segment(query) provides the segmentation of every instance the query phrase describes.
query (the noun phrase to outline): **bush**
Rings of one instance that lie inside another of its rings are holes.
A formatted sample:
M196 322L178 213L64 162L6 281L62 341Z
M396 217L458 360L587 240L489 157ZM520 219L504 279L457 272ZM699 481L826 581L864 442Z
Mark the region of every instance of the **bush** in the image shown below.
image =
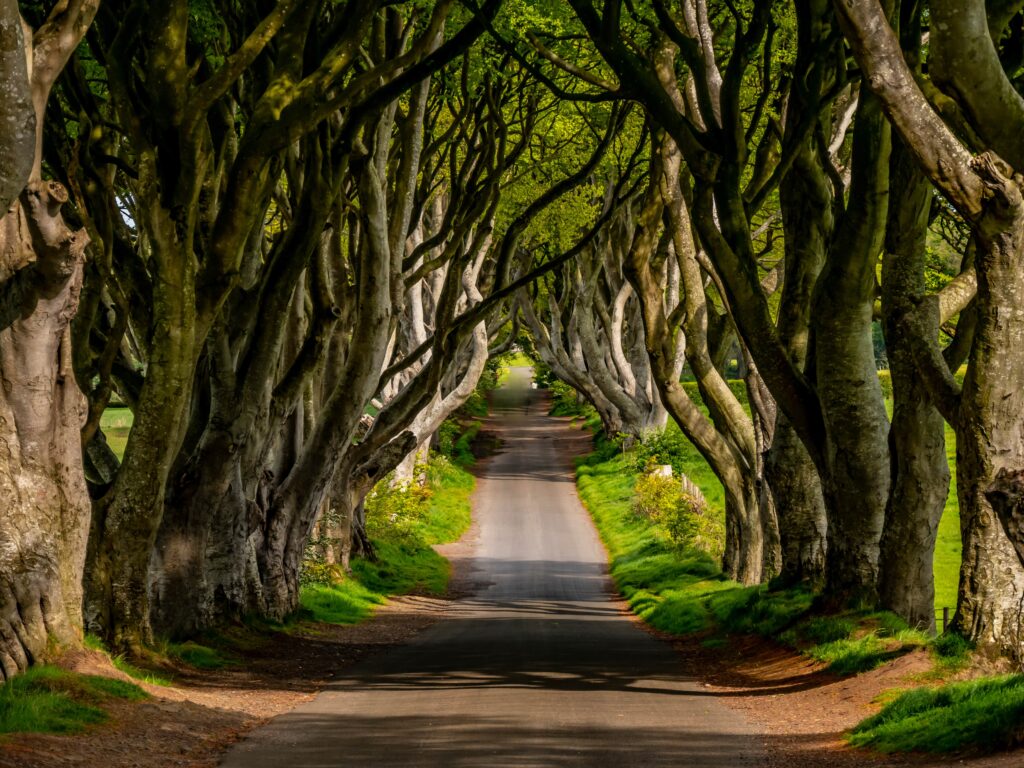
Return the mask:
M640 443L636 445L634 453L636 467L638 471L645 471L654 464L667 464L672 466L674 473L681 474L685 473L684 464L687 456L692 450L692 444L679 429L666 429L656 432L651 432L643 436Z
M681 548L692 547L719 557L724 546L724 532L719 522L709 515L705 501L684 491L679 479L654 474L648 472L638 478L635 487L634 512L660 525L674 546Z
M458 423L452 419L448 419L443 422L438 430L438 450L442 455L450 457L452 455L455 443L459 436L461 429Z
M589 406L578 394L573 387L559 380L555 380L550 383L553 404L550 414L556 416L584 416Z
M395 485L391 476L378 483L366 499L366 530L371 539L405 539L413 536L426 515L431 492L429 488L416 483ZM418 468L414 474L418 476L420 472Z

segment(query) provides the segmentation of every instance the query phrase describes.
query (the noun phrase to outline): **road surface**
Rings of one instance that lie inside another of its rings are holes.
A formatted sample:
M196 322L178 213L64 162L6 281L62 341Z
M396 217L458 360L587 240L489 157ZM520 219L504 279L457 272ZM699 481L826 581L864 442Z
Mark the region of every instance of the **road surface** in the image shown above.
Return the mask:
M473 557L474 579L486 585L410 644L343 670L337 681L313 700L256 731L229 753L223 764L229 768L325 768L329 766L602 766L682 766L697 768L739 768L760 765L760 749L749 724L684 674L671 648L636 626L610 598L605 573L606 556L587 514L578 501L568 463L556 443L569 429L563 422L544 416L539 405L530 406L529 369L514 369L510 382L496 394L496 420L503 451L488 462L474 501L479 533Z

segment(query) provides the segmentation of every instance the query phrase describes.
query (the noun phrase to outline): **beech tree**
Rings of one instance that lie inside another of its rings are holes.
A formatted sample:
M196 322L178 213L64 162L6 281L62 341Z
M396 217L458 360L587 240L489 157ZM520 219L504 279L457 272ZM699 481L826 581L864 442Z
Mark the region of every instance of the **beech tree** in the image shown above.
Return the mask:
M276 505L295 508L325 492L333 467L321 457L337 455L361 416L360 387L374 387L371 370L351 362L323 397L324 410L346 403L343 415L316 423L308 448L321 454L285 467L275 465L303 418L296 406L309 391L311 370L321 365L340 311L330 297L334 279L371 297L392 282L393 259L382 265L358 250L354 257L367 259L355 286L317 263L329 241L324 229L344 227L335 217L346 180L367 176L382 118L395 112L395 100L467 49L483 29L473 17L450 21L450 2L415 10L368 2L342 8L330 3L277 3L260 14L254 6L209 9L194 14L187 3L115 4L105 9L61 92L86 141L65 142L55 157L88 198L89 228L99 252L97 280L89 288L89 322L81 323L80 379L90 383L92 434L114 388L136 417L122 463L89 440L96 496L88 582L88 619L113 647L140 651L150 639L151 554L159 534L166 571L200 574L203 594L220 594L225 605L247 604L239 552L252 533L253 469L275 464L273 495ZM346 326L371 355L379 354L374 333L391 322L369 305ZM189 528L163 522L169 496ZM318 303L312 322L299 321L306 295ZM222 565L205 572L206 551ZM262 601L276 589L264 583ZM269 542L273 523L262 524Z
M959 603L953 625L974 640L1020 655L1019 605L1024 589L1024 568L1010 536L1019 535L1007 505L993 504L990 495L1001 499L996 481L1002 471L1018 470L1024 448L1020 435L1024 365L1017 354L1024 327L1020 300L1024 276L1019 268L1024 207L1016 166L1021 162L1018 133L1024 101L1002 68L995 42L1013 14L988 13L984 3L931 2L930 70L936 83L956 106L953 128L945 121L916 82L883 7L875 0L834 4L866 79L919 168L970 223L977 246L974 261L978 290L974 301L974 337L962 386L958 384L932 333L939 308L936 301L915 301L909 295L900 328L914 339L914 363L936 406L955 429L957 437L957 484L964 546Z
M85 401L75 381L71 364L70 320L77 308L88 235L65 221L61 211L69 196L62 184L42 179L42 142L45 108L54 82L97 11L98 1L59 2L35 30L21 16L15 0L0 2L0 200L4 213L0 225L0 281L3 309L0 324L0 369L5 383L0 398L0 426L4 448L0 456L0 670L5 678L82 641L82 579L89 514L78 431L85 416Z

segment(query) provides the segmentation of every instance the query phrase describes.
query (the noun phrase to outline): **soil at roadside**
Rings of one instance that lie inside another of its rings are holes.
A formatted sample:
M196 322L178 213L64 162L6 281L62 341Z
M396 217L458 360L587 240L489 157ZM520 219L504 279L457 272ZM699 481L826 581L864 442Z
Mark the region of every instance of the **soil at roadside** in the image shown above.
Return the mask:
M141 684L152 697L140 702L116 701L107 707L111 717L106 723L73 735L25 734L3 737L0 743L0 766L14 768L48 768L60 766L81 766L91 768L213 768L226 748L251 729L311 698L341 669L372 653L381 653L404 642L440 618L449 601L434 598L411 596L398 598L379 610L373 619L357 626L313 625L297 633L276 635L254 651L246 651L243 664L206 672L180 670L171 687ZM123 677L101 653L78 652L64 664L78 672Z
M879 709L878 700L884 693L919 686L920 676L933 668L926 651L915 651L871 671L847 678L827 672L822 664L760 637L734 638L728 645L708 649L695 640L671 639L686 668L705 681L704 685L746 716L749 721L760 728L768 755L767 768L861 768L967 766L974 768L1020 768L1024 763L1024 750L985 755L968 753L952 755L883 755L849 747L842 734Z

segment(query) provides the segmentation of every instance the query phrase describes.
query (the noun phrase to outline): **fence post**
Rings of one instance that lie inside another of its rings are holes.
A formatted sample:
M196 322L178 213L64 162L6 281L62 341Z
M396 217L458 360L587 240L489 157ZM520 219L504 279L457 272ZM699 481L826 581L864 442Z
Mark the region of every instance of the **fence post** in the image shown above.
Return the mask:
M942 630L944 634L947 629L949 622L949 607L943 607L942 626Z

